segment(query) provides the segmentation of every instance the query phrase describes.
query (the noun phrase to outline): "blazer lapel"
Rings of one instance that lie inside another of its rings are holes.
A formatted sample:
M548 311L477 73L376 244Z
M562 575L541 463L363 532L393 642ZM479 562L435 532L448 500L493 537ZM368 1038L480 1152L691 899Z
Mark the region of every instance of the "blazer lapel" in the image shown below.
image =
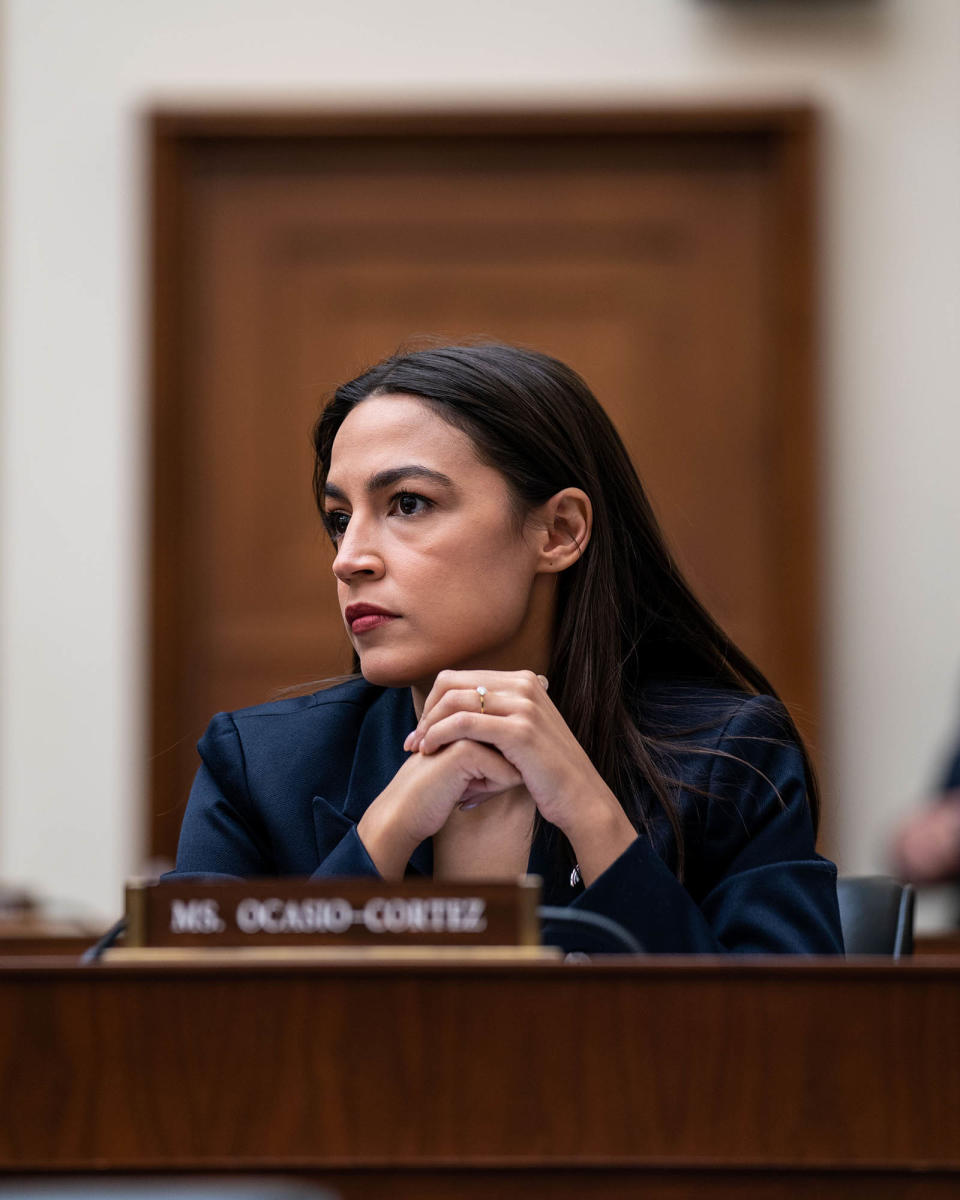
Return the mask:
M410 690L388 688L372 703L363 718L355 744L353 762L346 793L340 806L318 796L314 797L314 815L319 851L322 858L362 816L371 802L388 786L407 756L402 742L417 723ZM432 845L429 839L415 849L410 861L410 867L416 874L432 874ZM335 835L331 842L331 830Z

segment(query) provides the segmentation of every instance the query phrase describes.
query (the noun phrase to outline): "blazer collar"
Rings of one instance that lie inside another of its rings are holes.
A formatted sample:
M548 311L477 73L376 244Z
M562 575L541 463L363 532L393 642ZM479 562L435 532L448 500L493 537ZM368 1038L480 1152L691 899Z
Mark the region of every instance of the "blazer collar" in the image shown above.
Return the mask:
M410 689L384 689L370 705L362 720L356 742L351 770L342 809L345 816L357 823L370 804L389 784L407 757L402 742L416 725L416 718Z
M363 718L356 743L353 762L342 810L343 815L354 825L358 822L369 805L389 784L408 756L403 749L404 738L416 727L417 720L410 689L386 688L372 703ZM432 844L428 839L416 849L410 859L410 866L416 873L432 874Z

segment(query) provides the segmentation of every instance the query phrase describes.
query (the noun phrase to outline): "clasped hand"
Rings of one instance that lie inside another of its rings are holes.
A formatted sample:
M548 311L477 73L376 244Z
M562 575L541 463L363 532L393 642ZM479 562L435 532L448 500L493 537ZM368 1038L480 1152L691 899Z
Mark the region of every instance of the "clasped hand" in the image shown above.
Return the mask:
M403 745L413 754L436 755L453 744L465 740L494 749L517 774L517 782L526 788L543 818L572 836L576 827L589 817L590 802L618 803L549 697L547 679L530 671L441 671L424 703L419 723ZM463 809L482 802L491 792L475 785L467 788L457 802ZM482 713L477 686L486 687Z
M401 876L409 855L417 844L440 831L455 808L473 807L490 796L520 786L525 787L543 818L565 832L578 856L586 879L605 869L636 835L618 802L548 696L546 679L529 671L449 671L441 671L425 701L419 723L403 744L410 755L386 790L374 801L360 822L359 832L381 874ZM487 688L481 713L478 685Z

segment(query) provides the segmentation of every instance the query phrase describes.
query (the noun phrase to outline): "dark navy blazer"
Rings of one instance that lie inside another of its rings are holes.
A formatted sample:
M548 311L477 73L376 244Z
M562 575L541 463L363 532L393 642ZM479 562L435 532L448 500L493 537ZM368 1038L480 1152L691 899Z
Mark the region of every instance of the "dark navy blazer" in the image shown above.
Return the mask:
M843 953L834 865L816 854L801 754L795 743L783 739L772 698L671 686L650 703L670 705L700 727L696 742L720 750L720 755L680 750L662 763L679 782L686 857L683 885L671 870L676 847L664 821L635 840L589 888L557 876L547 852L546 828L533 842L528 870L545 877L544 903L591 911L617 920L653 953L738 952ZM198 745L201 761L182 825L176 872L245 876L375 876L377 872L355 828L367 805L386 788L406 757L401 744L417 723L409 689L383 689L359 678L312 695L215 715ZM432 873L432 844L427 840L414 851L407 874ZM723 720L711 729L710 713L723 712Z

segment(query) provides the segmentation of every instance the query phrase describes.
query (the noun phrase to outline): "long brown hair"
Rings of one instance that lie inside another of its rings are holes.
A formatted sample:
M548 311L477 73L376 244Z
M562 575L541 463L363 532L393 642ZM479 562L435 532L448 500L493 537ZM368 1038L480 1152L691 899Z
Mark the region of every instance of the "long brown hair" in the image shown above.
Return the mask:
M682 783L671 774L670 760L681 744L683 751L734 757L697 742L696 732L716 728L726 714L714 707L692 728L687 708L685 728L678 728L668 704L657 704L650 684L682 682L713 690L732 713L741 700L730 692L777 696L766 677L721 629L695 597L669 551L640 480L615 427L582 378L562 362L536 351L497 342L433 347L390 357L338 388L314 427L314 492L320 512L334 438L350 410L369 396L397 393L418 397L471 438L481 459L504 475L514 495L518 520L566 486L585 490L593 505L593 533L583 557L559 576L550 672L550 697L637 829L649 833L666 818L676 843L675 870L683 878L683 837L677 792ZM779 733L802 748L814 828L820 811L815 774L793 721L782 706L775 705ZM557 833L557 861L573 863L570 845Z

